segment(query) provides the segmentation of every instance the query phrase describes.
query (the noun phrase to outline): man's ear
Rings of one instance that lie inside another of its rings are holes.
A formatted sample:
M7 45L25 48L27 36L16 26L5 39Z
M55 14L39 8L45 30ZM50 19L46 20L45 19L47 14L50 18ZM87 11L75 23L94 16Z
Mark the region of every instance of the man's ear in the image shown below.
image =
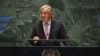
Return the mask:
M50 17L52 17L52 13L50 13Z

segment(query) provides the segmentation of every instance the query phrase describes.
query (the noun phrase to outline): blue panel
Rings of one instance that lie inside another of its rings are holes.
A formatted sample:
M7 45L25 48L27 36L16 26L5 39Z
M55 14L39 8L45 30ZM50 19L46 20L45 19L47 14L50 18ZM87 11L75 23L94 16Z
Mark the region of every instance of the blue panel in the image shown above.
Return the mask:
M96 23L99 28L100 26L100 14L98 14L94 17L96 18Z
M4 31L6 29L1 29L0 27L0 33Z
M9 20L10 18L10 16L0 16L0 20Z
M8 24L9 19L10 21L10 16L0 16L0 33L2 33L6 28Z
M7 26L8 23L0 23L0 26Z

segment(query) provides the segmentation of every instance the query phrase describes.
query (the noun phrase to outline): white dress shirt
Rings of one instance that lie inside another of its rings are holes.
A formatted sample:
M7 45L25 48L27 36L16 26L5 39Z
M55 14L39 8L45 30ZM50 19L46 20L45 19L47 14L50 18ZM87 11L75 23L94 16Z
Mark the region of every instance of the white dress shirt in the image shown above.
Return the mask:
M47 25L48 23L48 37L49 37L51 25L51 18L48 22ZM43 22L43 30L45 30L45 25L46 23Z

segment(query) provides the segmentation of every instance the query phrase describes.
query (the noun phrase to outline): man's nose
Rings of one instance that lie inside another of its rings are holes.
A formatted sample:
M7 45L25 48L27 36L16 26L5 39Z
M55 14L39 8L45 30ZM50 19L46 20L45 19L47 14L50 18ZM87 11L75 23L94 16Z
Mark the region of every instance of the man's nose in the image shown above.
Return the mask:
M43 13L42 16L45 16Z

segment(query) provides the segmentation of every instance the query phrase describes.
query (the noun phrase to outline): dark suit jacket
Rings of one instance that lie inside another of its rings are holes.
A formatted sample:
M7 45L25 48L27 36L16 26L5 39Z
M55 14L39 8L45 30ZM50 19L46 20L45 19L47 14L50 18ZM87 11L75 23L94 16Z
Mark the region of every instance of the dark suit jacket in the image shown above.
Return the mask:
M51 26L50 30L49 39L68 39L68 36L67 36L64 28L61 22L56 21L52 19L51 20ZM34 24L31 36L31 40L34 36L39 36L40 39L45 39L46 38L43 30L43 26L42 21L37 22L36 24ZM48 41L40 41L36 44L35 45L33 41L30 41L30 45L31 44L34 46L60 46L60 42L56 41L52 41L46 40ZM68 44L66 42L62 42L66 45Z

